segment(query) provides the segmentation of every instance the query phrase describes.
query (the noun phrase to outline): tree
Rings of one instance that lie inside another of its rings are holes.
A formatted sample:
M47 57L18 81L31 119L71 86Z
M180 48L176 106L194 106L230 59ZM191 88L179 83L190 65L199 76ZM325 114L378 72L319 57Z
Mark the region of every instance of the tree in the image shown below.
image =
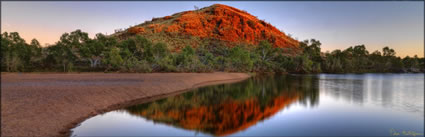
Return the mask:
M29 51L30 55L29 64L27 64L31 67L31 71L32 70L36 68L40 68L41 61L43 60L42 49L41 45L40 44L37 39L32 39L30 45L29 44L30 53Z
M377 50L373 52L369 55L368 59L369 57L370 62L372 62L372 64L369 70L369 71L378 72L379 72L385 69L385 63L382 56L380 51Z
M4 33L0 35L1 41L1 50L0 48L1 52L1 70L4 71L10 71L8 66L8 62L7 64L10 54L9 56L10 51L9 50L10 40L8 38L8 34L9 33L5 32Z
M75 59L74 55L72 54L70 49L66 46L65 46L58 42L56 45L49 46L47 49L47 53L55 62L56 63L60 63L63 67L63 72L66 72L67 65L70 65L71 61Z
M353 56L359 57L363 57L368 55L370 53L365 49L367 48L363 45L356 45L355 47L354 45L353 52Z
M385 71L397 71L402 68L400 66L401 64L401 59L399 60L395 57L395 53L396 54L394 50L388 47L384 47L383 50L383 61L385 62L384 67L385 67Z
M261 41L255 50L255 54L253 57L255 61L256 67L255 65L255 70L258 71L269 71L269 73L273 69L275 64L271 61L278 55L278 51L277 48L273 48L271 44L267 41Z
M408 71L419 71L421 69L420 64L420 60L417 56L416 54L412 59L412 57L406 56L406 57L402 59L402 62L404 66L404 68L408 69Z
M203 46L201 46L196 49L196 54L201 62L203 64L207 66L209 66L210 70L214 69L213 68L216 64L216 59L212 53Z
M251 70L253 66L253 62L250 57L250 55L248 51L243 49L244 48L237 47L233 47L230 52L229 59L230 57L230 62L228 62L232 68L230 69L233 71L251 71Z
M38 40L34 39L32 39L30 45L30 47L34 50L30 50L32 51L32 55L40 56L41 54L42 49L40 43L39 44Z
M320 49L321 44L320 41L314 39L310 39L310 41L306 40L302 42L300 42L300 46L303 51L303 55L306 55L309 59L309 60L313 61L312 67L311 69L313 70L308 70L316 73L320 73L321 71L321 65L323 62L323 60L321 56L321 47Z
M260 56L260 60L263 61L269 61L275 56L277 52L276 48L273 48L271 44L267 41L261 41L257 47L256 51L259 56Z
M54 45L50 48L50 52L54 57L57 62L61 62L63 69L64 72L73 70L72 69L72 67L75 61L80 60L85 57L89 56L89 51L88 47L83 47L86 45L91 41L86 32L82 32L82 31L78 29L70 33L65 33L61 36L59 41Z
M153 43L149 40L144 37L143 37L139 35L134 36L136 37L130 38L121 42L119 47L122 49L128 49L129 52L130 50L130 54L135 57L139 60L147 60L150 62L152 62L154 58L153 55L152 47Z
M340 50L335 50L330 53L326 54L326 59L323 64L324 71L330 73L343 73L344 71L345 58L345 54Z
M420 60L417 55L414 55L412 63L412 66L411 67L419 69L420 67L419 68L420 62L419 64Z
M120 49L116 48L112 48L107 54L105 60L104 59L105 64L109 65L108 66L106 70L106 71L110 69L117 69L122 65L123 61L123 60L120 54Z
M149 64L146 60L139 60L133 56L134 57L130 57L123 66L120 67L120 71L133 72L139 72L137 73L146 72L151 72L152 70L152 69Z
M396 54L394 50L388 47L384 47L383 50L383 56L388 57L396 56L394 55Z
M101 61L109 51L111 48L115 47L117 43L115 38L111 37L107 37L104 35L100 33L97 33L95 39L92 40L88 39L79 49L79 54L84 58L90 62L90 67L95 68Z
M307 73L311 72L313 66L313 62L309 59L307 55L298 55L294 57L290 59L289 59L288 63L285 63L288 65L288 69L287 70L292 73Z
M395 57L391 59L391 66L392 64L391 69L391 71L394 72L402 72L404 69L404 65L400 57Z
M99 42L95 40L90 40L83 46L79 48L79 54L84 58L90 62L90 67L96 67L98 63L101 59L103 55L102 54L104 50L104 45L103 45Z
M153 57L156 59L160 59L167 56L170 53L168 49L166 44L161 42L160 43L156 43L153 47L152 51L153 53Z
M191 71L197 72L199 68L202 64L199 60L195 53L195 51L191 46L187 46L183 48L181 52L177 55L176 60L176 64L178 68L182 71L186 72Z
M9 34L6 32L2 34L2 50L4 49L6 51L2 51L2 63L3 61L7 71L25 71L30 66L31 52L31 47L26 43L24 39L19 36L19 33L15 32L12 32Z
M368 67L371 63L369 63L368 57L369 53L364 45L356 45L352 50L352 61L355 67L354 69L358 72L365 72Z
M279 73L283 73L291 71L294 71L295 65L293 61L293 57L289 56L286 56L282 54L280 54L276 57L275 62L277 62L276 68L274 68L274 71Z
M152 48L150 47L144 47L146 48L145 53L145 55L151 55L153 58L153 70L158 71L168 71L168 72L172 71L176 71L176 67L174 65L174 56L170 55L170 51L168 49L166 44L161 42L160 43L156 43Z
M305 40L302 42L300 42L300 46L303 50L303 54L305 54L311 59L318 62L322 61L320 54L321 54L321 47L320 49L321 44L320 41L313 39L309 40L311 41Z

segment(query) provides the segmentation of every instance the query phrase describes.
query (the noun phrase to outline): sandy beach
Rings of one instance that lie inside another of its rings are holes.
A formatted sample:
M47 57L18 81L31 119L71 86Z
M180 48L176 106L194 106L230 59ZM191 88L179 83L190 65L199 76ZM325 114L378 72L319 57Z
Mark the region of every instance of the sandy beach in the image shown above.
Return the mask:
M1 130L2 136L66 136L70 134L69 130L87 118L105 112L136 103L145 102L166 96L180 93L197 87L216 84L240 81L250 77L248 74L240 73L152 73L148 74L120 73L112 73L108 74L102 73L72 73L68 74L52 73L41 74L31 73L1 73Z

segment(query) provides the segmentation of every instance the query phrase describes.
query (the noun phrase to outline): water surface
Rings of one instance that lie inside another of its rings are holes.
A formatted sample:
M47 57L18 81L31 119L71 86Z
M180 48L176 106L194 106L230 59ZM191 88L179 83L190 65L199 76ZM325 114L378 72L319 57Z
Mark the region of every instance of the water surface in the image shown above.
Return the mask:
M394 135L423 136L424 128L424 74L321 74L319 75L289 75L257 76L238 83L204 87L178 95L105 113L88 119L72 130L72 136L389 136Z

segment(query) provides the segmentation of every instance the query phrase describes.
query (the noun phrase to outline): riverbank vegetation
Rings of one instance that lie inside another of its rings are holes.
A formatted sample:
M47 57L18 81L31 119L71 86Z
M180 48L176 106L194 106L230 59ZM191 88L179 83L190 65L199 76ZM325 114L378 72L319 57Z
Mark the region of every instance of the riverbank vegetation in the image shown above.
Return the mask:
M119 40L113 37L107 36L99 33L93 39L89 38L87 33L77 30L70 33L65 33L61 36L59 41L52 45L41 47L40 43L35 39L28 43L15 32L8 33L6 32L1 35L1 72L92 72L96 71L103 72L140 72L144 73L153 72L211 72L216 71L239 72L304 73L384 73L390 72L394 73L407 72L424 72L424 57L420 58L416 56L411 57L407 56L403 58L396 56L396 52L392 49L388 47L384 47L381 51L375 51L371 52L367 51L365 45L358 45L342 50L335 50L331 52L322 52L320 47L321 45L320 41L313 39L300 42L300 46L301 50L297 51L289 48L273 48L271 44L265 41L261 42L257 45L243 45L231 47L226 46L218 42L204 45L199 45L196 49L190 46L186 46L178 52L173 52L168 49L168 45L161 43L154 43L147 39L139 35L123 40Z

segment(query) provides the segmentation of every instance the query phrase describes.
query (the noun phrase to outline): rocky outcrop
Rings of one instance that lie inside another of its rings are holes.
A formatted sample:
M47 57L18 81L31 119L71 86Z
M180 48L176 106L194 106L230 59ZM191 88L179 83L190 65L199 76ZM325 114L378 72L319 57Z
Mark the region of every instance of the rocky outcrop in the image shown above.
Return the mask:
M202 39L214 39L226 42L235 45L235 43L257 44L261 41L265 40L271 42L275 47L284 48L298 48L298 41L288 36L270 24L244 11L228 6L220 4L214 4L214 5L197 10L180 12L173 15L160 18L155 18L142 24L130 28L124 33L121 35L129 36L137 34L149 36L156 33L162 33L161 37L172 37L177 35L181 35L198 37ZM161 38L166 39L168 38Z

